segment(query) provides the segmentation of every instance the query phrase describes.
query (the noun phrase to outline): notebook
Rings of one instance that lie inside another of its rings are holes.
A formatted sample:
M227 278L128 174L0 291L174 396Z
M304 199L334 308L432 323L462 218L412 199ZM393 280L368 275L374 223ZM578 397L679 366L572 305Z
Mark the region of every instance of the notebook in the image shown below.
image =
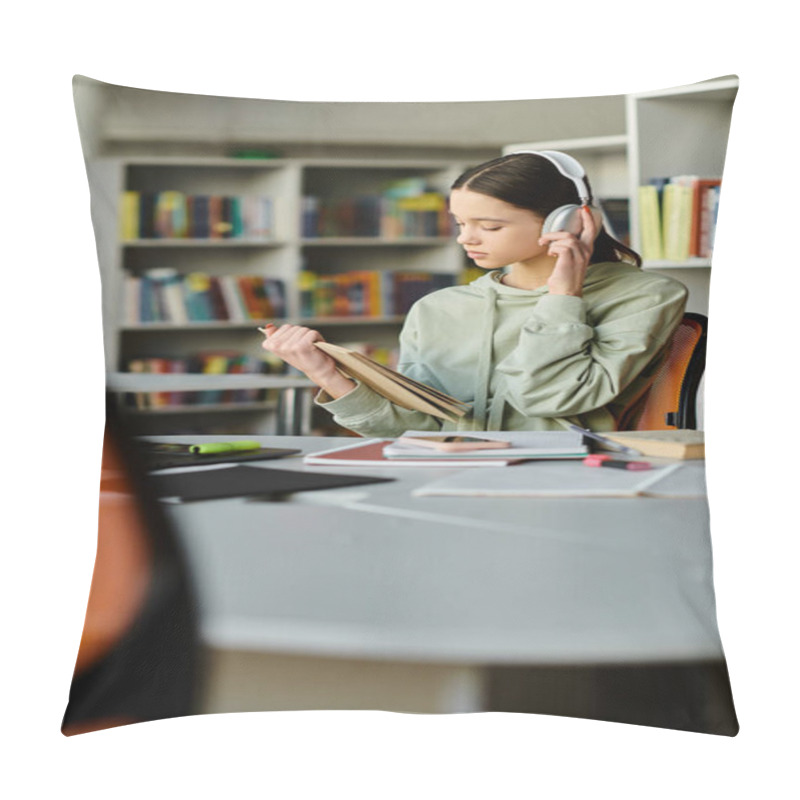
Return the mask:
M393 442L393 439L371 439L366 441L360 440L353 444L308 454L303 459L304 463L314 465L341 466L412 467L500 467L520 463L523 459L509 458L507 449L504 458L485 458L476 454L469 458L464 457L431 459L423 457L417 458L390 459L384 453L385 447Z
M511 446L502 448L455 452L445 452L426 447L395 442L385 446L383 454L394 462L409 459L415 459L433 463L448 460L459 462L480 459L484 460L495 459L510 461L537 459L577 459L585 457L589 452L589 448L584 442L584 436L580 433L564 430L562 431L524 431L480 432L473 435L486 439L493 439L510 442ZM412 431L402 433L403 437L419 438L442 435L428 431Z
M276 459L301 453L300 449L280 448L263 448L251 451L235 451L227 453L211 454L202 454L161 451L153 447L151 443L145 443L140 447L148 469L153 471L180 467L195 467L212 465Z

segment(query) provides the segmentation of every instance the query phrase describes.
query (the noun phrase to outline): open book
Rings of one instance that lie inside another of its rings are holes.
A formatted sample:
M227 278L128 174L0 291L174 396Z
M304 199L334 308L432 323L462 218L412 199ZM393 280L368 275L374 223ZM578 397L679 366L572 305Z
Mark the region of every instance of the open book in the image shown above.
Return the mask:
M455 421L469 410L468 405L425 384L409 378L353 350L326 342L315 342L316 346L334 359L340 371L349 377L359 380L392 402L406 409L420 411L450 421Z

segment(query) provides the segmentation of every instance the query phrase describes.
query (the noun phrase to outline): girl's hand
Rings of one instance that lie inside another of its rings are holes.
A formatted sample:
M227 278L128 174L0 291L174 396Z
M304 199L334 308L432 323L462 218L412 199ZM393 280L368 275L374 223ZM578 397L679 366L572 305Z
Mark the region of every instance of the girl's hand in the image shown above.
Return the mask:
M543 234L539 242L543 245L549 242L548 254L556 257L556 263L547 283L550 294L582 296L583 283L593 250L595 240L599 232L591 212L587 206L583 206L580 211L582 219L583 227L579 236L563 231Z
M339 372L333 359L315 346L314 342L325 341L321 334L314 330L300 326L288 324L283 325L279 328L269 322L262 330L266 336L262 347L301 371L311 380L333 397L339 397L353 389L355 384Z

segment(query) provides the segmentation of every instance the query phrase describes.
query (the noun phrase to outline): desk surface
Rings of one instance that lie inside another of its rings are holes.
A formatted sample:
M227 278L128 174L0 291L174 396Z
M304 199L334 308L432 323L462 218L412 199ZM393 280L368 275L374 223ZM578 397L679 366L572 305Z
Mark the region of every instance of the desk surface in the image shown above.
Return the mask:
M412 490L453 470L444 468L306 466L300 456L248 465L264 469L294 469L391 476L394 482L294 494L286 503L241 498L165 505L185 546L199 596L202 636L210 646L226 649L458 664L530 664L645 663L713 659L723 656L716 623L707 501L703 499L612 498L578 499L411 497ZM351 438L255 437L268 446L298 447L307 453L352 442ZM186 437L154 437L163 442Z

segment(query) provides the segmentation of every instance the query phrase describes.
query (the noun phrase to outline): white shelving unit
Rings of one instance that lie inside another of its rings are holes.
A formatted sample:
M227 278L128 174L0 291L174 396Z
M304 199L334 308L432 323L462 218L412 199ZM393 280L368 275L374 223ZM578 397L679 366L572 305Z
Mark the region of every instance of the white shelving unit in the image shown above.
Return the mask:
M717 178L722 176L733 105L738 88L738 78L731 77L666 90L633 94L626 97L626 121L628 133L629 182L632 243L635 250L640 247L640 234L638 200L638 187L650 179L685 174L695 174L700 177ZM707 314L711 263L709 259L692 258L681 262L645 262L644 267L670 276L684 283L690 290L687 310Z
M351 270L416 271L457 275L465 265L464 253L451 236L387 238L355 236L303 238L300 203L304 196L345 197L377 192L388 183L406 178L424 178L430 186L444 193L465 165L453 161L414 159L264 159L156 157L95 158L88 166L94 181L105 188L102 199L93 209L103 281L104 329L108 385L119 392L183 391L241 388L271 388L291 397L296 389L312 385L304 377L252 375L143 375L124 372L130 358L165 357L177 358L201 351L235 350L253 355L263 354L255 328L267 320L240 322L209 321L184 324L132 323L124 314L124 277L159 267L173 267L181 273L202 272L212 275L257 275L282 279L287 290L287 321L317 328L338 342L366 340L379 345L394 346L403 316L302 318L297 277L303 268L324 276ZM259 195L272 197L275 211L274 235L267 239L118 239L118 202L125 190L156 192L175 189L186 194ZM217 421L230 411L230 425L241 424L243 431L270 433L281 428L273 392L268 402L209 406L166 406L138 413L150 417L146 426L156 433L174 432L182 421L191 428L193 419L212 411Z
M628 156L628 135L616 135L602 137L589 137L510 144L503 148L503 153L508 154L520 150L555 150L569 153L579 160L584 167L590 179L595 197L629 197Z

